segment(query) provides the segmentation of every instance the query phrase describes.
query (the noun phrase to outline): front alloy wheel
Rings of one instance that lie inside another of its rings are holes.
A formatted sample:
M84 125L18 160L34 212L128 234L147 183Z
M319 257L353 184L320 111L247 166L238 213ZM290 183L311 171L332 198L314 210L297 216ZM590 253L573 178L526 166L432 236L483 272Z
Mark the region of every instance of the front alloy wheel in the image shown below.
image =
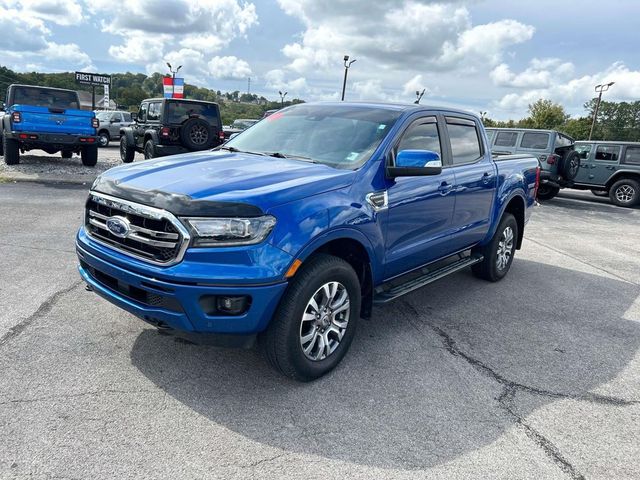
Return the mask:
M304 355L309 359L313 361L323 360L331 355L339 345L348 326L350 310L350 300L348 292L342 283L333 281L326 283L315 292L308 302L303 314L300 327L300 342Z

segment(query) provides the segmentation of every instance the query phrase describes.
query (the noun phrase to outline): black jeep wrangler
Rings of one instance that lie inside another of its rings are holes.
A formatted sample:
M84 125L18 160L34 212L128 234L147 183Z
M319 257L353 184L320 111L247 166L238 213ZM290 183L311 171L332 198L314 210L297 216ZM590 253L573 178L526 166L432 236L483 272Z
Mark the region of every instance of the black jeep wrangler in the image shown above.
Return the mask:
M125 163L133 162L135 152L143 153L146 159L169 155L209 149L219 145L224 141L224 134L218 104L212 102L182 99L156 98L142 101L135 123L121 129L120 150L121 159Z

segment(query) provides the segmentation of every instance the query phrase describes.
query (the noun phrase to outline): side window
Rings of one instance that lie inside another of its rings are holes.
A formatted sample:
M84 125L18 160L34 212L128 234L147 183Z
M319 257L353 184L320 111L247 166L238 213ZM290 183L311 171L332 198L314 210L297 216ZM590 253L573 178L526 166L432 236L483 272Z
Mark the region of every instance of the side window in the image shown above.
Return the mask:
M115 113L111 115L110 120L112 122L120 122L120 115L119 113Z
M502 131L497 134L495 144L493 145L498 146L507 147L511 147L515 146L518 134L517 132L510 132Z
M483 150L480 143L480 139L475 122L467 120L451 118L447 118L447 130L449 135L451 147L452 159L454 165L469 163L473 162L479 159L482 155Z
M161 103L159 102L153 102L149 104L149 110L147 116L147 120L150 121L158 121L160 116L160 111Z
M405 132L396 148L396 153L403 150L428 150L436 152L441 156L441 150L440 139L436 121L434 116L429 118L421 119L412 124Z
M141 104L140 109L138 115L138 121L143 123L147 121L147 117L148 103L145 103Z
M131 113L125 112L127 113L123 113L123 121L126 122L131 122L132 120L132 118Z
M631 164L640 165L640 147L636 147L628 146L626 150L624 158L624 163Z
M617 162L620 157L620 146L604 145L598 145L596 149L595 158L596 161L602 161Z
M528 132L524 133L520 145L521 148L536 149L546 149L549 142L549 133Z
M588 159L589 156L592 149L592 145L588 144L583 144L579 145L576 145L575 150L579 155L581 159Z
M494 130L488 130L487 128L486 133L489 145L491 145L493 139L496 134L496 131Z

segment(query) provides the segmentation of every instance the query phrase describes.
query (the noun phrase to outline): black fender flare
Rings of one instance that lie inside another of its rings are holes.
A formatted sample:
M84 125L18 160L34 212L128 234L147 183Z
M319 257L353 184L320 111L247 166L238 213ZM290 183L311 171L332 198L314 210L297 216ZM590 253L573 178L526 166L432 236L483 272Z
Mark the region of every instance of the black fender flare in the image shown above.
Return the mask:
M135 147L135 142L134 138L133 129L129 127L125 127L125 128L120 129L120 137L126 139L126 143L128 147L136 148Z

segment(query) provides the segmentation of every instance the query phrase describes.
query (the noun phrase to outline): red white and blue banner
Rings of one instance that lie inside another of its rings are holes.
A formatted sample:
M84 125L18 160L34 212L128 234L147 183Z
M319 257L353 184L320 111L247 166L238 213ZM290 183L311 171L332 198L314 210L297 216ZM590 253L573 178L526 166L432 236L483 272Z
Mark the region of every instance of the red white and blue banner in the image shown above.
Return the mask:
M163 81L164 95L165 98L184 98L184 79L182 78L163 77Z

